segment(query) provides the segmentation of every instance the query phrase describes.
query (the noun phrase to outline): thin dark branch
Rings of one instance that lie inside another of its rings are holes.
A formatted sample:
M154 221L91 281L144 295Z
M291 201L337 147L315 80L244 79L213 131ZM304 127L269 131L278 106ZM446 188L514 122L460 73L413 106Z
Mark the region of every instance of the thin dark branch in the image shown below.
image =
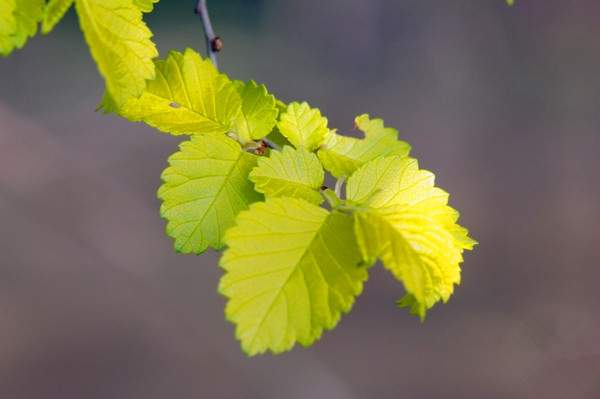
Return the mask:
M197 0L195 9L195 13L199 15L202 21L207 48L207 52L216 68L218 69L218 64L217 53L223 48L223 42L221 38L215 35L208 10L207 4L207 0ZM280 146L265 138L262 141L266 147L277 150L281 150Z
M268 147L272 149L279 150L281 150L281 147L275 143L265 137L262 140L265 144Z
M205 38L206 40L207 52L211 59L214 65L218 68L218 64L217 53L222 49L223 43L221 38L215 35L212 25L206 2L206 0L198 0L196 4L195 11L200 17L203 25Z

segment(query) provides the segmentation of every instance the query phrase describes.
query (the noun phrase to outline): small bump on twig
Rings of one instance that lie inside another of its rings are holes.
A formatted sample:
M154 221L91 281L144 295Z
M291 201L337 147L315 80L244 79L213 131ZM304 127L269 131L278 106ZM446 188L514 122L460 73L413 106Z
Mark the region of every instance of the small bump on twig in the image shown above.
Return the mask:
M224 44L222 39L218 36L211 40L211 47L212 51L216 52L220 52L222 49Z
M212 25L206 2L208 0L197 0L196 6L194 12L199 15L202 21L208 56L210 57L214 65L218 70L217 52L221 50L223 46L222 39L215 35Z

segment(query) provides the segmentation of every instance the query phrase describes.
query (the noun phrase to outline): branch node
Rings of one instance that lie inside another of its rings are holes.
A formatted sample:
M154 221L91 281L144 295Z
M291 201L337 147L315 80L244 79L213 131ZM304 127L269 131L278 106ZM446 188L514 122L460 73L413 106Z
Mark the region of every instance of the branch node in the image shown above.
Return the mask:
M281 150L281 147L267 138L263 138L262 141L268 148L273 149L279 151Z
M221 39L215 35L210 18L206 2L208 0L197 0L196 6L194 12L199 15L202 21L208 56L210 57L214 65L218 68L217 52L224 46Z
M211 47L212 51L217 52L221 51L223 47L224 44L222 38L218 36L211 40Z

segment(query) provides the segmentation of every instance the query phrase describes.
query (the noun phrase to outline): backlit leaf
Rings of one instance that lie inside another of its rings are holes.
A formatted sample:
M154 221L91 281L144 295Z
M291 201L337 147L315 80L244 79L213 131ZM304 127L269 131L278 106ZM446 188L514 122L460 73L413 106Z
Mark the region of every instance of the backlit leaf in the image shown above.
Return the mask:
M418 168L417 161L408 157L393 156L376 159L364 165L349 179L346 193L349 201L358 205L359 209L355 214L355 229L359 246L365 260L372 261L378 257L397 279L403 283L408 295L400 304L408 306L423 319L427 310L440 300L446 302L454 291L454 285L460 283L460 264L463 260L462 253L465 249L472 249L476 242L468 237L468 231L457 224L458 213L447 205L449 195L434 185L434 175Z
M223 234L233 223L238 212L247 208L250 203L260 200L262 196L254 191L252 185L247 176L256 164L256 156L242 150L238 143L222 135L195 135L188 141L183 142L180 146L180 150L169 158L169 166L162 174L163 183L158 192L158 197L162 200L161 215L168 221L167 234L175 240L176 251L187 253L202 253L208 246L219 250L223 245Z
M135 5L143 12L146 13L152 12L154 7L155 2L156 4L160 0L133 0Z
M226 272L219 285L219 291L229 299L226 309L226 318L236 324L236 335L246 353L252 355L269 351L277 353L291 349L296 342L308 346L321 337L323 331L334 328L343 313L347 313L362 290L362 286L367 277L367 269L360 266L361 257L356 244L352 227L352 217L335 211L331 213L301 199L287 198L273 198L252 205L249 210L240 213L233 228L227 231L225 239L228 247L220 262Z
M154 79L155 71L152 59L158 55L155 45L151 40L152 34L143 21L141 11L133 4L132 0L75 0L76 7L81 27L91 52L101 74L105 78L107 93L103 102L103 109L108 112L116 111L128 100L139 96L146 86L146 79Z
M14 13L16 8L16 0L4 0L0 2L0 55L4 56L10 54L14 47L12 36L16 29L16 21Z
M278 125L279 131L297 148L301 147L311 151L317 149L323 142L329 130L327 126L327 118L322 117L320 111L309 106L307 102L299 103L296 102L288 104L286 112L282 115Z
M46 4L44 8L44 13L42 23L42 33L46 34L49 33L62 18L72 5L75 0L49 0Z
M394 129L385 127L381 119L372 119L366 113L354 119L357 128L364 132L365 137L361 139L339 135L333 131L329 134L324 144L318 153L324 167L336 177L349 176L361 166L367 162L381 156L396 155L408 155L411 148L408 143L398 140L398 131Z
M15 48L20 49L25 45L28 39L34 36L37 32L39 23L43 16L44 0L15 0L15 7L13 13L15 24L13 25L9 20L9 25L12 29L9 35L9 39L13 42L6 54L15 49ZM11 1L9 0L8 7L11 7Z
M282 151L271 151L269 158L263 157L258 160L258 166L250 173L250 178L255 184L255 189L269 197L287 197L302 198L317 205L323 202L323 198L319 192L324 180L324 172L316 155L302 148L296 150L286 145Z
M242 101L242 106L241 111L236 120L234 130L240 138L242 142L247 142L251 139L256 140L261 139L271 132L276 123L278 112L275 103L275 97L269 93L264 85L259 85L252 81L245 83L237 81L236 83L238 87L238 92Z
M225 75L219 73L210 60L203 60L198 53L189 49L182 53L172 51L165 60L156 60L156 79L148 82L147 88L139 99L131 99L123 108L121 114L132 121L142 121L160 130L175 135L209 133L225 133L230 130L241 109L241 99L234 85Z

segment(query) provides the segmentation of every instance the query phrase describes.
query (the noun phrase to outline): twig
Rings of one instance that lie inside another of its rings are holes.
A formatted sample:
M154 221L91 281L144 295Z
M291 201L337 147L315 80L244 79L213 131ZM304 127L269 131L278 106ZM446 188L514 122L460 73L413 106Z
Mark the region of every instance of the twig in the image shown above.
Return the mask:
M263 138L262 140L265 144L268 147L279 151L281 150L281 146L266 138Z
M345 181L345 177L343 176L336 181L334 190L337 197L341 199L341 195L342 187Z
M215 35L212 25L206 2L206 0L198 0L195 9L195 13L199 15L202 21L206 42L207 52L216 68L218 69L217 53L221 50L223 46L223 42L221 38Z
M216 68L218 69L218 64L217 53L223 48L223 42L221 38L215 35L208 10L207 4L207 0L197 0L196 6L194 12L200 16L203 24L205 38L206 40L207 52ZM263 137L262 141L266 147L277 150L281 150L281 147L273 142Z

